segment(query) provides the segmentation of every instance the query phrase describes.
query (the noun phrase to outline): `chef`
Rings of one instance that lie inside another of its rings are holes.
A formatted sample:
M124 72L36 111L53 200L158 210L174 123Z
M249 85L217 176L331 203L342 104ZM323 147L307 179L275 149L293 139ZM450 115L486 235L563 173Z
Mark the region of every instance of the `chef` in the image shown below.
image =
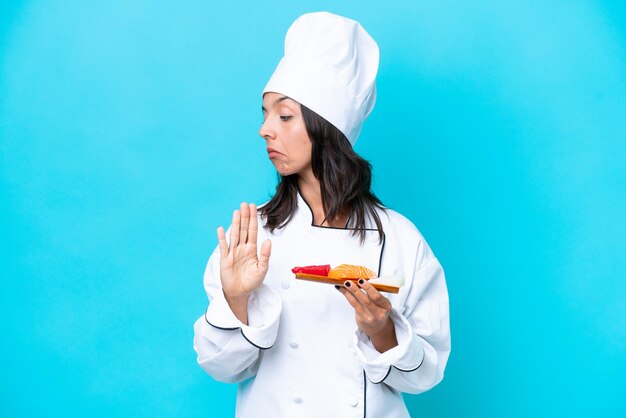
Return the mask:
M441 381L450 351L450 337L448 297L443 269L418 229L404 216L384 206L371 190L371 165L352 150L376 98L375 80L379 59L378 45L357 21L325 12L301 15L287 30L284 56L263 91L262 106L264 121L259 133L267 145L268 156L281 177L274 196L262 206L244 203L234 212L229 230L217 228L218 246L208 260L203 282L210 302L206 311L195 323L194 347L199 365L216 380L238 384L236 415L241 418L278 417L359 417L394 418L410 416L400 393L422 393ZM335 286L294 279L293 266L354 264L372 269L378 277L400 276L406 281L397 294L379 292L367 280L351 281Z

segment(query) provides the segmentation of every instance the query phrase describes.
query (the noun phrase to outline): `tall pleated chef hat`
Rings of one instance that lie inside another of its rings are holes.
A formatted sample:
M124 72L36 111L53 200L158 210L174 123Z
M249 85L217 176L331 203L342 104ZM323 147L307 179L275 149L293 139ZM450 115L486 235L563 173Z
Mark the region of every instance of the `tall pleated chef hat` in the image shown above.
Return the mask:
M299 102L318 114L339 129L349 140L354 145L361 131L363 123L373 109L376 97L375 80L379 62L379 50L375 41L357 21L326 12L307 13L296 19L287 31L284 48L284 55L263 91L283 94Z

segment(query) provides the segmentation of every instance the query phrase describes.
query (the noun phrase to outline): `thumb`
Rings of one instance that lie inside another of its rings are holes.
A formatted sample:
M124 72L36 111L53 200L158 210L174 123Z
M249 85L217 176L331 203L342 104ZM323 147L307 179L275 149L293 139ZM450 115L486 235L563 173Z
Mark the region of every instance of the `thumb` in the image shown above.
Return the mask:
M268 238L268 240L264 241L262 245L260 250L259 261L259 266L265 270L267 270L271 253L271 242Z

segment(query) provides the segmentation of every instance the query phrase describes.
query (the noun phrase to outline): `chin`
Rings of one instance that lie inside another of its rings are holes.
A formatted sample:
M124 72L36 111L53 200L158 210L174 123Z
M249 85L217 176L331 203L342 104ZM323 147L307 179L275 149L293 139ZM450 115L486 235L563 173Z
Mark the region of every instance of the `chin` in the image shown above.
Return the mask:
M295 172L295 171L283 165L278 164L274 164L275 168L279 175L281 175L283 177L289 176L296 173Z

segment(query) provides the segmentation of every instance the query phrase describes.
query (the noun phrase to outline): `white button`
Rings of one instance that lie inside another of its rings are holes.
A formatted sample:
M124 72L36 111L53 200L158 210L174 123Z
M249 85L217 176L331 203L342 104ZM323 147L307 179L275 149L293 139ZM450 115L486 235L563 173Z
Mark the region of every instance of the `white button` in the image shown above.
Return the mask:
M281 283L281 287L284 289L289 289L290 285L290 284L287 280L283 280Z
M295 348L294 349L299 347L298 343L294 342L290 342L289 345L291 348Z
M303 402L301 401L303 401L301 397L296 397L298 396L292 398L292 399L294 403L299 404Z
M358 400L356 398L352 398L350 401L350 406L355 407L358 405Z

